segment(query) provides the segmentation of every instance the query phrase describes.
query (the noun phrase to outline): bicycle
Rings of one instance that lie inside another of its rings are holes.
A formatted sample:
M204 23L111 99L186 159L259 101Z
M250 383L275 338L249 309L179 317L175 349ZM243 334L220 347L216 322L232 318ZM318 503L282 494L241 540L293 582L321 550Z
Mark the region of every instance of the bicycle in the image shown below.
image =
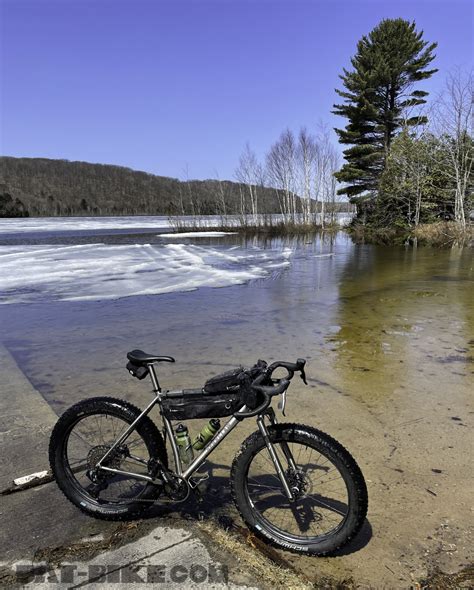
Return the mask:
M138 379L151 378L154 398L143 411L126 401L105 396L84 400L71 407L60 417L52 432L49 450L51 468L58 486L70 501L87 514L109 520L125 519L139 516L147 507L159 501L183 502L206 476L197 472L208 456L242 420L255 417L258 429L243 442L233 461L230 475L232 497L243 520L252 532L267 543L290 551L314 555L327 555L341 548L360 531L366 517L368 502L366 485L360 469L351 455L339 442L317 429L303 425L278 422L271 403L273 397L283 395L279 406L285 416L286 392L296 372L306 384L305 359L298 359L295 363L278 361L271 364L261 361L248 370L240 367L211 379L200 389L168 391L161 389L155 368L158 362L176 362L172 357L152 355L136 350L127 354L129 372ZM214 418L193 443L183 423L174 429L173 423L196 418ZM161 432L148 415L155 405L159 408L163 424ZM174 470L168 462L167 441L170 445L174 463ZM274 378L273 373L280 368L287 370L284 378ZM230 417L222 428L215 418Z

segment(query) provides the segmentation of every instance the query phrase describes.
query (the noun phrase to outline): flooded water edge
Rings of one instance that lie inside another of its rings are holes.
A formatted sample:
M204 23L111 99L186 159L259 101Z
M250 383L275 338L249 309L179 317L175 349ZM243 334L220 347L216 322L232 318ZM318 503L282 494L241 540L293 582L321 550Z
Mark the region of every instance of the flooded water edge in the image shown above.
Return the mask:
M335 239L308 238L262 241L232 236L219 241L217 251L227 252L234 247L243 252L292 250L288 266L267 270L262 277L222 288L202 287L194 291L124 297L119 299L67 301L51 297L30 303L13 303L0 306L1 339L30 379L58 413L84 397L107 394L125 398L142 407L149 400L149 387L130 378L125 370L126 352L135 347L176 357L177 365L160 367L161 384L167 388L200 386L208 376L239 364L250 365L259 358L292 360L299 356L308 358L309 388L296 379L288 394L287 419L321 428L342 441L356 457L368 481L370 500L369 518L364 542L342 560L318 560L317 569L324 574L357 575L373 583L409 582L414 574L422 576L434 562L451 569L472 559L472 531L466 516L471 515L473 419L474 361L474 278L472 250L405 249L355 245L342 233ZM224 473L244 435L256 428L254 422L246 421L210 459ZM154 243L154 237L103 237L101 241ZM310 574L316 566L313 559L292 558L297 566ZM216 247L214 239L200 239L199 248ZM458 553L441 550L449 544L459 546ZM395 575L385 568L381 579L379 563L386 564ZM190 238L183 242L195 247L197 240Z

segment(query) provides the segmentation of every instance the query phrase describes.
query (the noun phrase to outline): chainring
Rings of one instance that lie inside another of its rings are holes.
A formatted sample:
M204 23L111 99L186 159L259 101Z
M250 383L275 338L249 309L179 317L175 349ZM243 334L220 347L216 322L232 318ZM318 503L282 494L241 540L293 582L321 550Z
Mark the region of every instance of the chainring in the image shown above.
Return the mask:
M185 501L188 497L190 493L191 489L186 481L182 477L178 476L173 476L173 483L166 483L164 486L164 490L166 494L169 498L175 502L181 502Z

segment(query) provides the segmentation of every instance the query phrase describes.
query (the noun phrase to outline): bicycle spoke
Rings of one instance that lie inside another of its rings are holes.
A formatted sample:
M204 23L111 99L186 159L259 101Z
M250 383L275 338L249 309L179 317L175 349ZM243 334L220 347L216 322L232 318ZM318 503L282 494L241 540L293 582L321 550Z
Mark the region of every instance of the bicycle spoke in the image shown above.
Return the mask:
M288 501L281 482L275 471L275 467L265 446L255 456L250 466L247 478L247 488L250 499L258 512L270 525L286 534L304 538L330 534L345 519L348 509L348 499L346 485L335 465L318 451L303 444L292 442L288 443L289 456L287 456L279 443L274 446L291 487L303 490L293 503ZM297 471L290 467L292 457Z
M87 474L123 434L129 426L124 420L108 414L95 414L83 417L71 430L67 446L67 463L72 475L84 491L102 501L112 502L139 497L148 484L131 476L102 471L99 476L99 485L104 489L99 489L89 478ZM131 432L129 438L105 459L104 466L119 469L133 473L148 474L148 464L150 456L145 443L137 431Z

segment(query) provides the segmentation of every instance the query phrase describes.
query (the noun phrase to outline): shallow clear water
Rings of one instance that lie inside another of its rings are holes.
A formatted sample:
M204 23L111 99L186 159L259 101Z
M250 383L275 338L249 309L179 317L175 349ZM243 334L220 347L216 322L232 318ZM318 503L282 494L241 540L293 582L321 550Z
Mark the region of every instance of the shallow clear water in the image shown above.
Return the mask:
M318 560L318 573L350 577L371 564L373 583L381 582L380 563L387 563L408 586L413 564L429 555L445 560L446 571L459 567L461 552L446 553L444 547L451 542L467 548L463 559L469 560L471 542L460 540L472 502L472 436L474 376L474 274L472 250L409 249L354 245L344 232L332 239L315 236L269 240L245 240L241 236L173 238L159 237L170 228L117 228L114 220L105 228L39 230L41 219L28 231L2 232L0 221L0 342L10 350L20 367L58 413L86 396L109 395L127 399L142 408L150 399L150 384L133 379L125 369L127 351L135 348L176 357L177 364L158 367L161 384L167 388L200 386L208 377L241 363L248 366L261 357L267 360L307 358L308 388L297 377L289 388L286 420L321 428L342 442L358 460L369 486L369 521L360 540L362 548L339 560ZM244 421L212 454L207 464L211 474L204 499L196 508L213 514L228 507L228 467L243 438L257 427L253 420ZM315 560L284 556L312 578ZM203 424L189 423L193 436Z
M124 369L126 351L136 347L177 357L177 365L162 367L164 385L171 387L199 385L207 376L238 363L249 364L260 358L268 359L306 357L312 384L342 392L359 399L380 399L396 387L431 383L434 395L457 383L461 388L473 386L474 278L472 251L392 248L354 245L343 232L334 239L309 236L291 239L247 240L238 235L214 237L164 238L150 229L147 233L111 233L103 228L101 236L82 231L43 232L40 239L37 230L43 220L29 220L33 233L4 234L0 244L0 308L1 338L32 381L57 410L94 392L127 390L144 401L147 387L131 381Z

